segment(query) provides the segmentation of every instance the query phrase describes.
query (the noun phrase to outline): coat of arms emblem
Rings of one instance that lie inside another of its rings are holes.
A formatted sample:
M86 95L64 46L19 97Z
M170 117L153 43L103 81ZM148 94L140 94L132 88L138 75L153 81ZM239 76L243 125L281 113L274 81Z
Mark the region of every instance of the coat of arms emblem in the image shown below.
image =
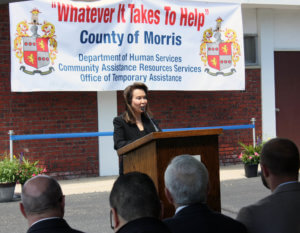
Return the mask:
M48 70L40 70L40 68L47 67L51 64L53 65L56 58L57 52L57 43L55 33L55 27L52 23L45 21L40 25L38 16L41 12L37 9L33 9L31 12L31 22L27 24L26 20L22 21L17 24L17 30L16 37L14 40L14 47L15 55L19 61L20 65L24 62L29 67L35 68L35 70L26 70L26 67L23 65L20 66L20 70L21 70L27 74L33 75L37 73L44 75L50 74L54 69L53 67L49 67ZM28 35L29 25L33 25L30 28L32 35ZM43 33L42 37L38 32L40 26Z
M226 40L222 40L222 34L223 30L221 30L221 24L223 20L219 17L216 21L217 21L217 25L215 31L211 28L204 31L203 36L202 42L200 46L200 53L201 59L205 66L209 65L208 66L213 69L211 70L207 67L204 71L213 76L223 75L224 76L228 76L233 74L233 72L236 72L235 68L236 64L239 60L240 54L240 46L237 42L237 36L235 31L231 29L226 29L224 35ZM231 69L231 70L226 73L226 69Z

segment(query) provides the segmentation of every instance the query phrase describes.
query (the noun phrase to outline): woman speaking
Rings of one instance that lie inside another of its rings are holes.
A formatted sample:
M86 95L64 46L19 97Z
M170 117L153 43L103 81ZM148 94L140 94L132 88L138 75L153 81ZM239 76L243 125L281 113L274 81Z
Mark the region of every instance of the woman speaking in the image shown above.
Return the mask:
M150 133L161 130L157 124L154 120L150 118L151 114L150 110L149 110L147 97L148 91L148 87L143 83L137 82L125 88L123 95L124 97L126 108L124 113L119 116L114 118L113 122L114 128L114 136L113 134L114 142L114 149L118 150L120 148Z

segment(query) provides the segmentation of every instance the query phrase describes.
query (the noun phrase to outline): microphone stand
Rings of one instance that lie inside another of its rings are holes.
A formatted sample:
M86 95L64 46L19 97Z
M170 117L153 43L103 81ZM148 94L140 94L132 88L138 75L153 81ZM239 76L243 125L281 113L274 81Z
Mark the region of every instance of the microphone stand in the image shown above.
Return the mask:
M160 132L160 131L156 125L152 120L146 111L145 108L142 108L142 110L148 118L153 126L154 126L155 132Z

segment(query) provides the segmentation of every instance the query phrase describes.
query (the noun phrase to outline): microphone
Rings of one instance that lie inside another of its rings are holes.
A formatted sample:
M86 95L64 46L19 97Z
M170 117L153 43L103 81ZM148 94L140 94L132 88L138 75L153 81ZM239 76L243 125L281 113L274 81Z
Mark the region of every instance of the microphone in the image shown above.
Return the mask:
M142 106L141 109L145 114L150 121L154 128L156 132L159 132L160 131L156 125L152 120L148 114L145 108L145 106Z

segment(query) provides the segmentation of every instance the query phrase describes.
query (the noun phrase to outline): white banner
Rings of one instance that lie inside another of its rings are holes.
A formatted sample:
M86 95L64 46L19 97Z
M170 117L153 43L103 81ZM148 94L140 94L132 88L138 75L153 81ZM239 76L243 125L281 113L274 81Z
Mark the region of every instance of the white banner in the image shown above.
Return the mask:
M105 0L94 2L79 2L59 0L55 1L30 1L9 3L10 17L11 61L11 89L18 92L45 91L95 91L122 90L130 84L137 81L143 82L152 90L245 90L245 73L241 8L240 4L208 3L191 1L157 0Z

